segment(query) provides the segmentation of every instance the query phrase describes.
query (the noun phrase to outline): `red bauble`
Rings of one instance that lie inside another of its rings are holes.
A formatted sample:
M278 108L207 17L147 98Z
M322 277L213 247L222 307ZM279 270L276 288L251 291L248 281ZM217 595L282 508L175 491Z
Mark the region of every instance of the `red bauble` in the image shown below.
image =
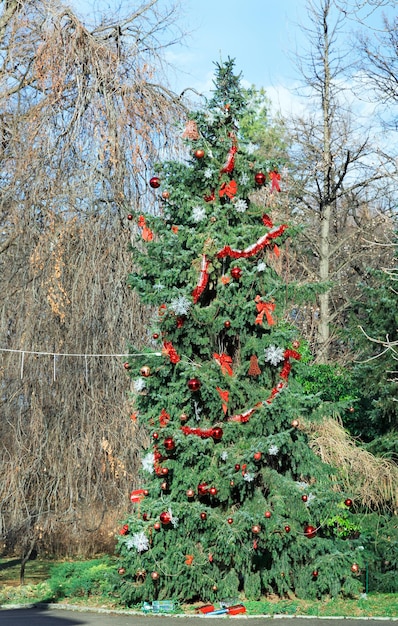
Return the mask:
M231 325L231 322L229 320L225 320L227 321L224 321L224 326L226 329L230 329Z
M295 349L298 349L300 346L300 342L298 340L294 340L292 343L292 347Z
M197 149L196 151L195 149L194 156L198 159L202 159L205 155L205 151L202 149Z
M291 426L294 428L298 428L299 426L299 420L295 419L293 421L292 419Z
M159 338L159 334L158 333L154 333L152 336L154 340L157 340Z
M187 497L189 498L193 498L195 494L194 490L192 489L188 489L186 492Z
M144 365L146 366L141 367L140 372L140 374L144 377L148 377L151 375L151 371L149 367L150 366Z
M288 533L292 530L291 529L289 525L285 525L284 529L286 533Z
M162 192L162 197L163 199L167 199L171 196L170 195L169 191L166 190Z
M259 534L261 532L261 528L260 526L255 524L255 525L252 526L252 532L255 534Z
M124 567L120 567L118 570L118 572L120 575L124 575L126 571Z
M197 378L191 378L193 379L189 379L187 384L189 389L194 392L198 391L200 388L201 387L201 383L199 379Z
M272 515L271 511L266 511L264 514L265 517L269 519L269 517L270 519Z
M259 172L255 174L255 180L256 184L261 186L264 185L266 181L266 177L264 173L260 172Z
M169 469L166 467L162 467L161 470L161 474L163 475L167 475L169 473Z
M151 576L152 580L157 581L159 578L159 573L157 571L153 571L151 574Z
M304 494L304 495L301 496L301 498L303 502L307 502L308 498L308 496Z
M143 520L146 521L148 520L148 513L144 512L142 516Z
M317 578L319 574L318 570L314 570L312 573L313 578Z
M169 487L167 482L165 481L163 482L162 482L160 486L163 491L167 491Z
M353 503L351 499L349 498L347 498L344 502L344 503L347 507L351 507Z
M240 267L236 266L231 269L231 276L232 276L234 280L235 280L239 281L242 275L242 270Z
M154 432L152 436L153 438L153 439L157 440L159 438L159 434L156 432Z
M160 187L160 179L157 177L155 176L150 179L149 184L151 187L155 189Z
M351 413L355 412L355 408L354 407L350 407L349 410L350 414Z
M354 562L351 566L351 571L354 573L358 573L360 568L359 569L359 565L355 563Z
M127 370L131 369L130 368L130 366L128 362L125 362L124 364L124 368Z
M222 428L218 427L214 427L212 430L212 435L211 435L214 441L218 441L222 439L223 433L223 432Z
M154 529L156 530L160 530L161 526L162 525L158 522L155 522L154 525Z
M236 470L234 471L239 471L241 466L239 465L241 464L235 464L234 469Z
M144 497L145 496L148 496L149 494L149 490L145 489L143 492Z
M228 524L232 524L233 522L233 518L231 517L230 516L227 520Z
M207 495L208 491L208 485L205 483L200 483L197 488L198 494L200 496L202 496Z
M257 461L261 460L262 455L261 452L255 452L253 456L255 461Z
M218 492L217 488L213 487L210 487L209 491L210 495L215 496Z
M206 512L202 512L200 513L200 517L202 520L206 520L207 518L207 514Z
M317 533L317 529L314 526L310 525L306 525L304 528L304 535L308 538L313 538L315 537Z
M128 220L131 221L133 220L133 216L132 214L128 214L127 217Z
M188 415L185 413L181 413L180 418L181 422L184 422L188 420Z
M161 513L159 517L161 523L165 525L170 523L171 521L171 516L169 512L167 511L165 511Z
M218 590L217 584L216 586L215 583L212 587L212 591L215 592Z
M172 437L166 437L164 441L164 447L169 451L174 450L175 446L175 443Z

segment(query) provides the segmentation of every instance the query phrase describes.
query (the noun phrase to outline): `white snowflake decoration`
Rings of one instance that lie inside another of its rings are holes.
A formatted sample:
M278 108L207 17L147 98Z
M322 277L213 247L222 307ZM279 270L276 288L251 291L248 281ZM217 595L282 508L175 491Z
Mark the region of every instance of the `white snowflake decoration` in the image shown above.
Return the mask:
M143 552L149 549L149 541L147 537L143 531L139 532L140 533L135 533L131 538L127 539L126 544L127 549L131 550L134 546L138 552Z
M153 285L153 289L157 291L160 291L164 289L166 287L162 284L160 283L156 283Z
M211 179L213 176L213 170L210 168L206 168L204 172L204 177L207 179Z
M134 390L138 393L143 391L145 389L146 385L145 379L141 377L134 380L133 385Z
M252 155L257 149L257 146L255 144L251 143L249 143L246 148L247 153L248 155Z
M296 481L296 486L301 490L306 490L309 486L307 482L301 481Z
M221 454L220 456L223 461L226 461L228 458L228 453L225 449Z
M266 270L267 266L265 262L261 261L259 263L258 261L257 270L258 272L262 272Z
M247 209L248 206L246 201L243 199L236 199L234 203L235 210L240 213L244 213Z
M202 221L204 220L206 216L206 212L204 207L200 206L194 206L192 212L192 220L197 223Z
M274 444L270 446L268 450L268 454L271 456L275 456L278 454L279 450L278 446Z
M248 174L245 172L243 172L240 177L239 181L242 186L246 186L250 179Z
M186 315L188 312L191 305L190 301L183 295L179 296L170 302L170 309L177 315Z
M168 510L168 512L170 516L170 523L174 526L172 527L176 527L178 526L179 518L174 516L170 507Z
M307 508L315 499L315 495L311 493L310 492L307 496L307 500L305 504L306 504Z
M243 475L243 479L248 482L252 482L254 479L254 475L248 472L247 472Z
M143 470L148 472L152 474L154 471L154 465L155 457L153 453L149 453L144 457L143 457L141 461L143 469Z
M265 361L270 362L272 365L277 366L280 362L284 360L284 351L282 348L274 346L275 345L270 345L269 347L264 350L265 354Z

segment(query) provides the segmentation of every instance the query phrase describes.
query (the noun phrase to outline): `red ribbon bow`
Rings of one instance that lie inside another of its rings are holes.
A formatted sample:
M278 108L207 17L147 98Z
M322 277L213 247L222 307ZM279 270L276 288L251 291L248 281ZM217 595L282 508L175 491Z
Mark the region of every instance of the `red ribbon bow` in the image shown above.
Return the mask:
M221 198L225 195L227 195L230 199L234 197L236 195L238 188L236 181L232 180L228 183L227 182L223 182L220 188L219 193L220 198Z
M160 425L161 427L165 427L168 423L170 420L170 415L166 412L167 411L163 408L160 414L159 419Z
M269 172L269 176L271 180L271 192L275 190L275 191L280 192L281 190L279 184L280 179L281 181L281 176L276 170Z
M147 227L145 217L141 214L138 219L138 226L143 229L142 230L142 237L144 241L152 241L153 239L153 232Z
M180 357L177 353L171 341L165 341L163 344L163 351L162 349L163 354L169 356L170 362L174 364L178 363L180 361Z
M231 366L232 362L232 358L228 355L224 353L220 354L214 353L213 356L220 366L223 374L228 373L232 377L233 373Z
M264 315L266 316L267 322L270 326L274 325L275 321L272 316L272 313L275 309L275 303L271 302L263 302L260 297L261 296L256 296L255 301L258 314L255 320L255 324L262 324Z

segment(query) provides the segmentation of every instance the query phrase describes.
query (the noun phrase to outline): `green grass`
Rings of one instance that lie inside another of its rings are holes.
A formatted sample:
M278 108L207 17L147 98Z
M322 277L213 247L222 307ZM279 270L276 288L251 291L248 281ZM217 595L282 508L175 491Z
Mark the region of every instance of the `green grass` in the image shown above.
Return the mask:
M15 559L0 559L0 605L43 603L47 602L66 603L82 606L116 609L123 609L111 595L107 586L107 573L113 569L113 560L110 556L86 561L56 561L36 559L27 563L25 573L25 586L19 586L19 561ZM369 593L368 595L355 599L327 599L320 601L310 601L293 598L289 599L269 598L262 601L246 601L239 598L238 602L243 602L249 615L293 615L359 617L398 617L398 594L385 594ZM195 613L200 605L184 605L181 610L186 613Z

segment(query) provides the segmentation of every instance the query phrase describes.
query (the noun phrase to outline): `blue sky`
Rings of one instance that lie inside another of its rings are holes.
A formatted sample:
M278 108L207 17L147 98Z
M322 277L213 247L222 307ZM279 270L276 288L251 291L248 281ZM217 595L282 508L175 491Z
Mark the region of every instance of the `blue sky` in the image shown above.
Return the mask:
M184 44L169 48L166 53L167 59L176 70L169 70L168 77L172 88L178 93L189 87L207 95L211 88L215 61L225 60L228 56L235 59L237 70L241 72L245 84L265 88L273 104L274 110L280 109L286 114L293 110L297 113L301 105L295 91L299 76L294 60L296 52L301 52L305 39L298 25L308 25L306 0L181 0L180 28L189 33ZM107 14L113 14L121 5L123 14L142 4L143 0L69 0L79 14L86 11L89 16L96 9ZM173 0L159 0L159 5L169 5ZM347 22L347 31L355 26L354 22ZM376 23L374 18L367 16L369 22ZM356 0L344 0L352 5Z

